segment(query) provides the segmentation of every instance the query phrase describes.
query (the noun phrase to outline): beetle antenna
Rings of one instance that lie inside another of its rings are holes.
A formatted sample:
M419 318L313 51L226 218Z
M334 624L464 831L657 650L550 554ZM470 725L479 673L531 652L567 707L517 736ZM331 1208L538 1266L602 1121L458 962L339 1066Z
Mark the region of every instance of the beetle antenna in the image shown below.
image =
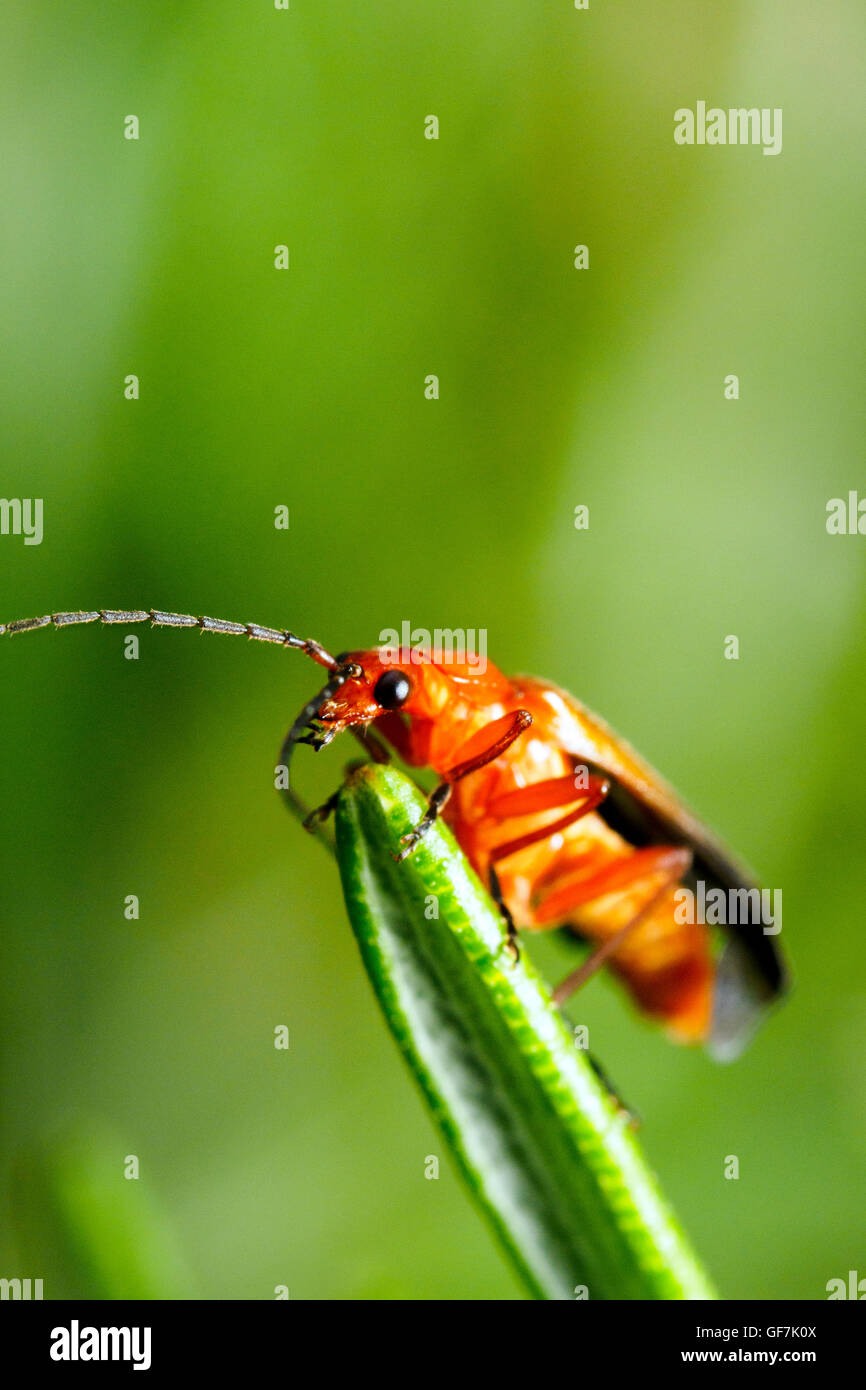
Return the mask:
M196 628L203 632L241 636L302 651L319 664L332 671L338 670L338 663L317 641L300 638L291 632L249 623L244 624L219 619L153 610L95 610L54 613L0 625L0 634L16 635L48 627L60 628L97 622L107 626L150 622L153 627Z
M97 623L108 626L150 622L153 627L195 628L202 632L239 636L301 651L333 674L320 693L305 706L286 736L279 761L288 769L293 751L324 703L334 695L350 676L361 673L360 668L352 664L341 667L335 658L315 640L302 638L291 632L250 623L238 623L226 620L154 610L91 610L53 613L0 625L0 636L7 634L13 636L49 627L59 628ZM279 790L291 808L304 819L308 814L308 809L288 786Z

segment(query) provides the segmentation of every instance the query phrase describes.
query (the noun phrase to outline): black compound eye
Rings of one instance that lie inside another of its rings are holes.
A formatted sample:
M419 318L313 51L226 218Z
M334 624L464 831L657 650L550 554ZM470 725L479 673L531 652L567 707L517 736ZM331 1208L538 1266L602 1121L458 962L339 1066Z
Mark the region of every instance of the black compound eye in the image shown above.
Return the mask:
M377 680L373 693L375 700L382 708L390 710L397 709L408 699L412 688L410 679L401 671L394 669L386 672Z

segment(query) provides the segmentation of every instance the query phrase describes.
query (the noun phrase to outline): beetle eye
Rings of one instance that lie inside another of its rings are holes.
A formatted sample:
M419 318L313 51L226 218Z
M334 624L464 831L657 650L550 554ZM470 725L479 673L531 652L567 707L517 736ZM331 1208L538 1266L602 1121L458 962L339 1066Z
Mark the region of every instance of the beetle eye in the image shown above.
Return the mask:
M408 698L412 688L409 678L401 671L394 669L386 672L377 680L373 693L375 700L382 708L390 710L399 708Z

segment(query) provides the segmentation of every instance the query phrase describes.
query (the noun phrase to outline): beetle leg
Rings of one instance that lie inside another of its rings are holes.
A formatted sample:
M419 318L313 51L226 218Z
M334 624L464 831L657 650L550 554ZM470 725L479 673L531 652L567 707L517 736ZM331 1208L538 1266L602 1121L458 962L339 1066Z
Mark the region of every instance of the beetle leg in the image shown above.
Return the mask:
M486 808L491 815L503 818L520 816L566 804L575 798L575 793L582 797L580 804L559 820L546 824L523 836L494 847L490 855L489 882L491 894L505 921L508 948L516 962L519 958L517 930L511 913L504 900L495 865L497 861L562 830L596 808L608 793L609 784L600 778L590 777L587 786L577 789L574 776L570 775L560 778L550 779L492 798Z
M443 774L445 781L453 783L488 764L501 755L532 722L532 716L528 711L520 709L492 721L467 740L458 750L459 760L448 767Z
M506 948L511 955L515 964L520 960L520 951L516 926L512 915L504 899L497 872L491 862L489 869L489 886L491 895L503 918L506 930Z
M404 846L395 857L399 862L407 857L438 817L451 794L453 784L499 757L532 722L532 715L527 710L517 710L491 722L466 741L458 751L461 756L459 760L445 769L442 782L435 788L429 799L427 811L417 826L400 840Z
M388 750L384 743L371 732L367 726L356 726L352 727L351 732L361 745L370 755L377 764L386 764L390 762Z
M316 753L328 746L336 736L338 729L325 725L311 723L308 734L297 739L297 743L311 746Z
M634 931L648 917L674 884L678 883L691 865L692 855L689 849L659 846L647 850L637 851L627 859L618 861L598 873L551 892L537 910L537 915L544 914L550 921L560 918L563 913L613 892L624 891L636 887L643 880L659 872L664 873L663 881L636 913L615 933L599 945L591 955L557 987L553 995L554 1002L559 1006L585 984Z
M551 887L535 908L535 924L540 928L558 926L572 910L613 893L629 893L639 887L642 882L658 874L664 874L667 879L675 870L680 878L691 865L691 851L684 847L658 845L633 851L617 857L595 872L564 876L559 886Z
M307 814L303 822L303 827L312 833L315 831L317 825L327 820L330 815L335 811L339 794L339 789L322 804Z
M451 795L452 785L448 782L441 782L432 792L428 802L428 808L421 820L409 833L401 837L402 849L393 857L400 863L411 854L417 844L435 822Z
M612 1083L609 1076L598 1061L591 1053L587 1052L586 1058L590 1066L616 1105L618 1112L625 1120L627 1127L633 1131L639 1129L641 1122L641 1116L630 1106L623 1099L617 1089Z
M337 804L341 789L339 787L326 801L306 815L302 823L304 828L313 833L319 824L325 822L336 809ZM344 766L344 773L348 775L368 765L362 760L351 760Z
M523 816L577 801L577 805L559 820L542 825L522 836L495 846L490 859L497 861L563 830L597 808L609 793L609 781L595 776L588 776L586 787L577 788L573 774L564 777L545 780L490 799L486 807L487 813L501 819Z

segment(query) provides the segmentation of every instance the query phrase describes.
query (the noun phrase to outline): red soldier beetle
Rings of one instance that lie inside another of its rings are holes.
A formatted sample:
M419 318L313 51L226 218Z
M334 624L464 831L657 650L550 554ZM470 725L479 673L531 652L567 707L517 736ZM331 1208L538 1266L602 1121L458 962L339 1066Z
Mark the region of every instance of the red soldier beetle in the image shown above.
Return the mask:
M0 635L92 623L127 625L140 622L250 638L302 651L330 673L326 685L303 707L284 740L280 762L288 769L296 745L327 746L337 734L350 729L375 758L388 757L381 741L368 735L370 725L409 767L431 768L439 778L423 818L406 839L400 858L409 854L432 823L442 814L502 912L512 955L518 956L517 929L542 930L565 926L595 949L553 994L560 1005L602 964L609 964L644 1013L662 1023L678 1041L705 1042L718 1057L737 1055L767 1007L783 993L788 982L780 953L760 922L732 921L722 955L714 956L710 929L699 921L681 922L675 911L677 889L702 881L722 891L752 893L758 888L751 872L735 861L654 770L594 714L559 687L530 677L507 678L488 662L484 667L418 648L357 650L332 657L319 643L280 629L153 610L95 610L52 614L0 626ZM333 809L334 797L306 817L309 827ZM297 808L302 805L290 788L285 793Z

